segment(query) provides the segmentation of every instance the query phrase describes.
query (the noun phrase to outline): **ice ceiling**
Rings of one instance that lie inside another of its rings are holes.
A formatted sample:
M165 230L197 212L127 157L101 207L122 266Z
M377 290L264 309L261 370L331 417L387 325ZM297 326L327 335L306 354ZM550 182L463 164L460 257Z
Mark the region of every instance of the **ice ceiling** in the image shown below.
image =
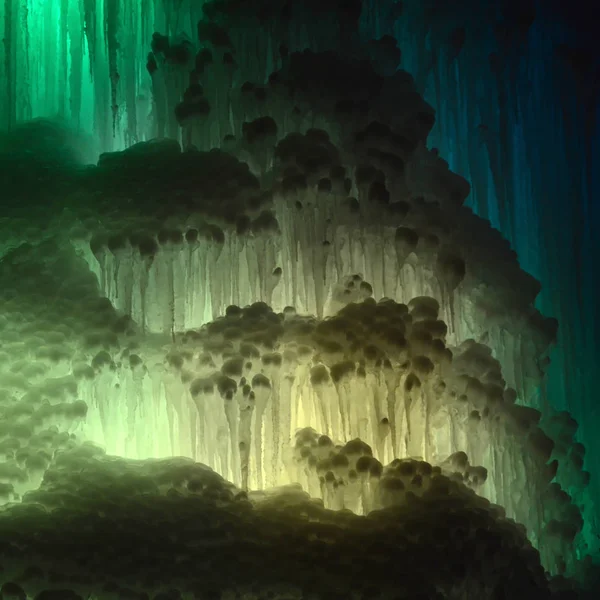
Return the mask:
M9 130L0 141L3 188L8 190L0 267L0 502L0 577L2 598L323 598L446 598L557 597L577 579L585 580L597 542L595 516L576 420L567 412L551 408L544 382L558 325L535 307L541 285L518 264L517 255L492 223L515 238L519 223L465 206L472 186L451 169L431 140L436 112L421 96L425 83L401 68L403 47L385 28L411 16L411 3L216 1L206 3L96 0L21 3L7 0L0 9L5 29L3 71L7 94L0 105ZM479 194L483 180L491 179L500 206L519 190L500 184L487 128L479 129L491 158L487 168L476 167L477 148L447 147L462 125L457 118L435 134ZM435 83L451 79L466 30L453 28L447 60ZM70 126L28 118L58 114ZM34 72L55 57L56 69Z

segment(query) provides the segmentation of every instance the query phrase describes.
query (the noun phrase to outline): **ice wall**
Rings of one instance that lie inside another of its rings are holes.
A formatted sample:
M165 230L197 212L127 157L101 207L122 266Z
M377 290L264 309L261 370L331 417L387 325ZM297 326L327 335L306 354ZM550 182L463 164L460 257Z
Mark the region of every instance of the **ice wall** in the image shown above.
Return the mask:
M560 320L559 343L554 351L545 392L551 405L571 410L582 424L581 434L590 448L590 468L595 471L600 450L593 430L597 414L591 375L600 358L598 312L593 305L599 291L594 269L600 255L600 245L592 232L599 218L597 198L599 191L594 165L598 163L599 116L598 87L599 63L591 23L595 21L585 5L557 2L463 3L464 11L451 10L449 4L402 1L402 13L380 18L380 3L369 4L373 10L363 20L364 31L393 34L403 49L403 67L415 75L421 92L436 109L436 123L430 139L456 171L468 178L473 188L468 204L502 231L517 252L524 268L543 282L538 307Z
M583 525L580 509L552 478L565 468L572 488L584 491L589 476L582 468L583 449L573 444L574 422L566 415L553 415L545 425L538 411L516 404L516 393L506 386L499 364L487 346L469 340L458 347L446 346L447 325L439 318L439 303L431 297L414 298L407 304L369 298L368 286L358 275L347 282L335 315L325 320L299 315L290 306L277 315L264 303L228 308L225 314L201 328L170 336L144 333L99 294L97 282L85 262L56 239L19 247L4 256L0 278L2 365L0 372L0 488L2 504L30 500L43 477L46 488L57 483L51 469L84 481L90 473L78 473L63 451L92 460L92 472L103 462L114 464L97 446L80 446L85 439L102 445L111 453L133 458L187 456L203 462L248 492L297 482L332 510L348 509L362 515L389 506L408 506L446 489L442 473L464 489L468 487L504 507L493 510L527 524L530 539L539 547L544 565L554 572L578 572L573 543ZM194 494L202 490L186 475L171 474ZM40 495L44 507L62 503L50 489Z
M403 67L416 76L418 88L436 109L436 125L429 143L439 148L455 170L465 176L474 187L468 204L502 230L517 251L526 270L544 282L539 307L563 323L546 390L552 405L572 410L584 425L582 432L594 457L600 454L590 427L595 414L593 380L587 375L598 361L600 332L593 299L599 295L593 268L599 252L590 227L598 220L597 203L591 202L599 190L592 166L598 159L597 59L590 53L594 36L586 27L585 8L559 2L498 3L470 2L449 12L442 3L409 1L367 3L361 21L363 38L391 34L400 41ZM174 39L181 34L194 44L202 2L117 2L70 0L55 2L5 0L0 6L4 42L0 48L0 114L5 128L32 116L62 116L94 136L97 152L120 148L156 135L161 106L152 104L153 83L146 70L149 41L155 31ZM331 44L336 43L335 36L328 35Z
M326 129L335 148L345 148L344 129L304 110L316 97L298 97L298 112L286 113L278 81L264 82L273 69L285 80L294 64L286 59L291 51L310 45L315 50L359 47L349 28L323 19L310 35L304 27L290 28L285 52L273 42L282 31L267 28L269 35L255 35L261 14L230 28L231 42L240 51L235 57L210 26L200 31L202 42L214 46L212 54L197 53L196 26L199 16L186 4L166 9L151 2L20 3L7 1L1 7L5 31L2 80L6 85L5 114L9 128L21 119L42 114L65 116L75 124L89 123L101 150L120 148L160 133L205 150L226 140L237 157L249 161L253 176L262 182L271 175L272 146L294 130ZM471 245L459 244L468 254L466 277L448 294L427 255L436 256L436 231L414 238L414 232L421 223L388 221L389 226L365 234L356 224L369 224L366 199L360 197L360 177L354 172L351 192L357 196L359 215L348 222L338 217L317 233L329 246L314 250L319 241L310 226L333 218L320 208L321 188L297 194L294 200L317 208L304 212L306 229L299 228L287 192L260 199L257 205L275 209L281 234L274 243L269 236L237 239L248 223L235 223L235 235L213 222L184 223L173 218L173 230L148 225L151 241L108 220L99 230L84 223L76 242L112 302L133 316L148 331L174 331L214 319L231 303L243 305L259 297L281 310L290 303L321 317L335 306L335 286L347 273L364 273L378 298L386 294L404 302L416 295L435 295L441 303L451 342L473 336L491 344L522 401L537 406L545 350L551 335L542 335L529 346L529 332L538 330L534 315L517 302L516 313L495 314L497 304L512 303L510 287L523 291L527 308L539 290L520 271L513 280L515 261L505 247L493 269L475 261L492 232L463 210L453 236L480 230L482 236ZM578 177L565 178L557 167L555 182L542 177L542 166L551 162L545 148L570 147L566 125L554 128L555 137L541 149L532 142L539 139L540 122L562 122L576 131L583 123L569 120L576 112L569 97L559 107L541 85L564 83L563 75L546 73L528 87L515 83L528 79L537 52L547 55L550 47L586 81L585 62L564 47L557 48L537 30L531 26L531 14L470 11L480 28L443 13L443 7L404 2L392 10L383 2L362 13L361 32L365 40L390 32L401 41L402 62L438 111L438 128L430 139L474 185L473 206L506 233L534 273L551 284L548 289L584 289L593 259L582 258L582 270L568 270L565 254L570 248L583 257L592 256L591 232L576 237L578 212L563 202L559 228L554 209L521 200L547 188L549 197L582 197L586 216L594 210L589 202L591 183ZM569 355L561 357L565 373L579 373L586 361L593 365L597 325L587 293L571 302L544 302L563 323L574 322L572 305L590 317L577 333L569 328ZM440 189L418 189L419 181L445 170L432 151L407 152L408 177L396 183L386 171L386 190L373 186L375 195L388 192L397 200L415 168L411 199L439 197ZM564 162L570 173L589 168L595 148L590 140L586 148L572 148ZM369 48L383 75L394 71L397 54L388 42ZM582 391L571 396L592 397L582 378L577 376L550 389ZM407 129L428 131L432 123L426 109ZM252 232L276 229L273 221L256 213ZM521 226L540 220L548 234L523 233ZM418 264L401 265L404 253L418 244ZM485 27L496 29L491 57L481 50L490 38ZM342 155L337 166L353 171L356 162ZM277 131L260 119L266 113L276 115ZM428 221L418 202L414 202L410 212ZM477 132L464 145L456 143L463 132ZM106 156L100 166L107 169L119 158ZM530 63L517 62L518 52L529 52ZM46 87L31 85L41 70ZM389 116L390 107L377 107L377 117ZM502 300L485 297L488 288L497 296L502 287ZM495 91L495 97L481 99L482 89ZM280 172L278 183L285 187L292 183ZM113 191L91 186L102 198ZM244 130L243 123L254 122L259 131ZM299 23L307 16L300 9L292 22ZM305 283L316 271L319 284ZM196 289L183 287L183 281L198 283ZM520 164L530 165L528 177L523 175ZM455 255L448 263L457 277ZM536 236L540 252L530 250ZM516 336L509 329L525 326ZM593 109L593 96L583 98ZM387 143L376 130L377 143ZM209 119L204 101L213 109ZM114 200L128 201L125 193ZM210 278L210 288L200 283ZM189 81L190 70L198 80Z

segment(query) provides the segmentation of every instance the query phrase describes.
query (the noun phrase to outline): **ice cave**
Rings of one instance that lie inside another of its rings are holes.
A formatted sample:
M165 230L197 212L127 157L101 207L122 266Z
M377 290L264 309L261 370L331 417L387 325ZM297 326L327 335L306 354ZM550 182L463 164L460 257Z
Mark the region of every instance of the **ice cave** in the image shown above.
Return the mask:
M0 0L0 600L429 600L580 599L600 597L600 419L594 375L600 367L600 245L594 224L600 223L600 62L592 7L553 0Z

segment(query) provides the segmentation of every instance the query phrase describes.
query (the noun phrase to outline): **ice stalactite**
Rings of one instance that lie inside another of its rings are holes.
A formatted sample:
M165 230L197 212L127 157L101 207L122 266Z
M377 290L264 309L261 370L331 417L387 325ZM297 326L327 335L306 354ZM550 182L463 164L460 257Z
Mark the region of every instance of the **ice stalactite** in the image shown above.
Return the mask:
M16 48L17 43L16 36L19 22L16 12L16 0L5 0L3 3L3 29L4 33L3 38L3 78L5 102L3 113L5 116L6 127L9 131L16 124L16 96L17 74L16 70L17 58Z
M85 13L69 2L67 16L68 21L67 32L73 32L67 37L69 48L69 63L70 67L67 74L68 78L68 89L70 90L69 107L72 117L72 124L76 131L82 131L82 114L84 107L84 73L88 72L89 68L81 59L84 55L84 46L86 42L85 28L86 24Z
M69 0L60 0L60 2L50 3L45 3L46 12L45 17L50 23L57 18L59 25L55 42L58 49L57 53L59 60L57 65L58 73L55 92L57 99L58 117L65 120L70 113L69 102L69 81L70 61L71 55L68 48L69 40L68 41L69 21L68 15L69 9ZM52 96L52 85L48 80L46 83L48 91ZM54 5L59 5L55 7L56 12L53 15L50 8ZM51 43L50 39L46 39L47 44ZM80 60L78 55L75 60Z
M105 15L104 28L106 43L110 84L110 98L111 108L113 137L116 133L119 108L118 99L118 92L120 76L117 61L118 43L117 39L119 27L119 8L120 0L109 0L104 4ZM132 120L135 120L135 112L131 116Z
M83 0L82 13L84 29L87 45L89 60L89 67L92 78L94 75L94 69L95 65L97 40L96 31L97 24L96 15L96 0Z

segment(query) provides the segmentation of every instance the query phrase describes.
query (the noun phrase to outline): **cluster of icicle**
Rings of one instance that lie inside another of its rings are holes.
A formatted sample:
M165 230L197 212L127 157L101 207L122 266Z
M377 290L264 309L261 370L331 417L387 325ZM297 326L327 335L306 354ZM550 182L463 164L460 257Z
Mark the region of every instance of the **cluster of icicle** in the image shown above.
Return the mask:
M544 467L553 450L537 425L540 413L515 405L515 395L526 403L537 393L555 326L532 307L540 285L520 269L515 254L489 224L461 206L470 189L425 142L433 123L433 110L420 98L410 74L397 70L400 54L394 41L384 37L365 48L357 43L354 14L347 15L330 36L302 33L313 9L294 6L294 17L283 27L279 8L266 2L264 21L268 35L257 35L226 2L208 4L198 28L198 43L179 42L155 33L147 62L160 134L183 141L185 153L172 142L141 144L123 152L103 155L85 190L106 204L90 219L79 219L70 240L98 278L102 293L148 332L165 333L178 340L165 366L160 356L147 359L141 350L119 360L107 352L94 358L99 374L83 395L97 417L88 419L86 435L120 454L132 456L183 454L195 457L245 487L273 485L298 478L290 443L297 428L312 427L342 444L358 437L371 447L384 465L396 457L417 456L436 465L460 450L491 473L483 489L541 538L546 522L542 498L555 472ZM478 372L471 386L457 375L453 384L428 372L444 366L447 355L428 356L438 348L376 366L377 377L354 356L352 369L343 349L324 359L327 349L317 348L289 360L272 341L273 362L248 347L249 356L209 351L202 357L184 349L177 333L204 325L213 332L224 312L229 319L264 306L273 320L282 313L288 326L310 317L292 317L289 308L332 324L349 297L360 301L371 296L409 305L412 298L428 297L448 327L422 334L457 348L452 365L474 353L488 371ZM506 441L507 430L539 451L539 455ZM515 492L510 482L527 480L534 473L528 493ZM569 514L574 529L557 533L562 543L582 526ZM114 364L131 361L122 381ZM496 359L503 368L503 376L516 393L506 392ZM160 435L149 437L141 433L148 423ZM369 284L359 279L344 279L348 273L361 273Z
M181 140L186 150L181 159L203 174L192 181L169 175L175 149L170 142L137 145L127 151L102 156L98 168L124 183L108 189L91 186L90 194L115 197L115 211L78 232L79 247L112 303L150 331L173 332L199 326L221 315L227 306L263 301L278 311L289 305L319 318L330 313L334 287L349 273L360 273L372 284L374 297L390 297L402 302L425 294L439 300L452 343L471 338L490 344L502 364L508 381L525 401L535 396L545 367L545 353L555 334L555 325L532 308L540 285L520 269L512 249L489 224L461 206L469 192L469 183L449 171L447 163L425 145L434 120L433 111L420 97L410 74L397 69L400 56L395 42L388 36L365 46L356 39L357 15L350 11L335 25L324 16L315 24L313 4L290 3L288 15L279 4L266 2L255 15L227 2L206 3L195 41L178 41L155 33L147 63L161 135ZM182 208L159 223L140 216L124 219L125 202L147 212L148 197L159 195L144 179L156 180L156 170L176 189L162 192L163 202ZM209 173L199 161L219 162L209 151L218 147L237 157L251 175L221 160ZM134 177L146 193L130 189ZM251 28L256 18L263 19L262 27Z
M332 317L322 320L298 315L291 306L276 314L265 303L228 307L225 315L199 329L178 335L171 346L126 349L114 357L104 351L94 358L95 377L81 386L80 393L90 408L84 435L125 456L186 455L208 465L244 489L262 489L298 481L332 508L347 508L362 514L404 495L396 481L379 493L378 482L381 477L392 477L398 458L420 458L430 469L433 464L504 507L509 515L528 525L535 539L544 540L544 551L552 561L558 545L561 556L582 526L581 515L565 493L551 483L559 465L553 458L554 443L539 426L540 412L515 404L516 393L505 385L499 364L487 346L468 340L453 350L446 346L447 325L439 319L439 303L431 297L417 297L405 305L385 298L376 303L370 296L371 286L355 275L347 283L350 298L364 300L347 304Z
M175 150L170 142L138 146L119 154L103 157L98 168L103 175L126 182L139 177L154 181L152 172L167 173L157 185L173 184L175 190L167 202L176 207L165 224L134 215L124 219L121 198L128 195L126 184L120 190L91 188L91 193L115 197L115 214L78 228L73 242L97 275L103 292L114 304L151 332L171 332L199 326L217 317L231 304L243 306L259 299L279 311L292 304L299 312L320 317L335 312L337 288L348 273L358 272L371 282L375 297L389 297L405 302L415 296L428 295L439 300L453 342L471 338L488 342L498 354L510 383L524 399L534 394L543 374L543 358L556 329L553 322L542 318L532 306L539 284L519 269L517 261L498 234L488 224L460 205L468 190L466 182L448 171L447 166L435 154L376 123L364 126L363 152L350 157L334 146L324 130L309 129L305 134L289 134L274 146L266 145L278 165L261 178L240 169L244 162L230 164L213 153L187 152L179 155L181 162L203 174L189 181L170 174ZM137 200L142 211L147 204L160 206L160 195L147 183ZM390 150L386 164L370 157L373 147ZM178 207L178 196L192 206L190 213ZM207 172L204 162L214 163L215 171Z
M98 294L96 278L70 248L50 241L34 246L24 246L5 255L2 265L2 416L0 436L3 501L13 502L37 486L59 451L71 448L86 439L101 444L111 453L137 458L184 455L205 463L242 488L263 489L297 481L332 508L347 508L361 513L408 500L427 488L429 477L442 471L504 507L509 515L527 526L533 538L542 541L544 561L556 569L569 558L570 543L582 526L579 510L553 480L557 469L579 469L579 487L587 483L582 467L582 448L572 444L575 423L561 415L552 417L548 431L557 441L555 445L540 426L540 413L515 403L516 393L508 388L488 347L470 340L453 349L446 344L447 325L439 318L439 303L423 296L404 304L388 299L372 300L371 286L359 276L348 277L335 297L340 309L324 320L297 314L290 306L276 314L265 303L228 307L225 315L198 329L168 337L141 333Z
M291 3L292 15L282 15L280 4L266 2L261 27L252 28L246 14L227 14L237 3L209 2L198 27L199 45L154 34L148 64L159 134L182 139L185 153L175 141L152 142L101 157L100 163L75 177L73 193L94 203L71 202L73 222L66 245L23 247L3 257L5 315L1 444L5 455L2 495L12 501L37 483L57 451L76 443L72 434L102 444L109 452L131 457L187 455L205 463L243 488L263 488L299 480L332 507L367 512L425 490L435 468L449 473L501 505L530 531L550 569L562 572L573 559L572 541L582 528L581 511L553 479L564 463L577 468L572 482L579 490L587 484L582 448L573 445L573 423L564 415L556 415L545 430L538 411L522 406L537 392L555 325L532 308L539 284L520 269L515 255L497 232L462 206L470 187L426 144L434 114L417 93L411 76L397 69L400 51L388 37L362 48L356 36L357 15L351 11L335 23L324 17L315 24L313 3ZM116 120L116 13L104 15L109 39L107 61Z

